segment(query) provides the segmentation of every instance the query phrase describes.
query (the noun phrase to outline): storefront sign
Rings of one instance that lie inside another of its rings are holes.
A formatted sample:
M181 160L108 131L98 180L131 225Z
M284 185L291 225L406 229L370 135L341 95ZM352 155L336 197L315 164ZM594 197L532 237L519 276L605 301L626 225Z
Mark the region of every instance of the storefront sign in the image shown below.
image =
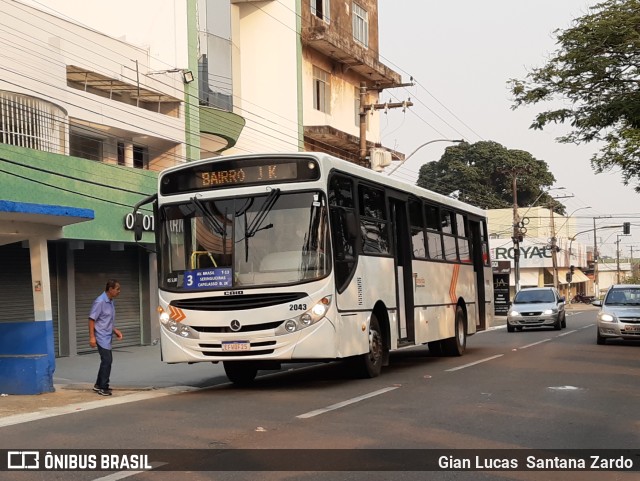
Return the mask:
M509 290L509 279L511 268L510 261L492 261L493 273L494 295L494 314L503 316L507 315L510 303Z

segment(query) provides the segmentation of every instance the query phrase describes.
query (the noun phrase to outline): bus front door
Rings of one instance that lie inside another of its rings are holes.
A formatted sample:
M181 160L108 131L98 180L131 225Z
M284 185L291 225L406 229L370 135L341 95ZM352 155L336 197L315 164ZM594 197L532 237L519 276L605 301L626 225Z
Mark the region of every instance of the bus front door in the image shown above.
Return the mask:
M406 201L392 198L390 201L394 254L396 261L396 295L398 310L398 334L399 344L415 344L414 313L414 302L412 262L412 250Z

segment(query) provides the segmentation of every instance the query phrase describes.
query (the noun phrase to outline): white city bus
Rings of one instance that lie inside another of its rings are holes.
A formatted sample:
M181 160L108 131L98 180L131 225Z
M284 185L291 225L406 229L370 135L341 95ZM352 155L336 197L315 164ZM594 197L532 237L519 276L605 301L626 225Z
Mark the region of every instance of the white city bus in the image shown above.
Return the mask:
M365 377L375 377L388 362L390 351L426 344L433 353L457 356L464 354L467 336L485 328L493 314L493 288L485 214L483 210L325 154L305 153L217 157L169 168L159 175L159 192L136 207L155 200L162 359L168 363L221 362L230 381L241 384L253 381L259 369L279 369L282 362L350 359L356 372Z

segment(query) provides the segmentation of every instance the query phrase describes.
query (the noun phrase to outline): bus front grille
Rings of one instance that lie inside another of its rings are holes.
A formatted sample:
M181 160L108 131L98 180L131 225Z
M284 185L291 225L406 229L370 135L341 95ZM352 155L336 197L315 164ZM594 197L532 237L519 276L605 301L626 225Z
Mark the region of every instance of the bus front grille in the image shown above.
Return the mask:
M193 325L189 327L198 332L205 333L224 333L247 332L259 331L275 329L281 325L283 321L279 321L250 325L243 325L238 331L234 331L228 326L199 326Z
M204 297L176 300L172 301L169 305L182 309L189 310L212 311L245 310L272 306L294 302L308 296L303 292L295 293L255 294L226 296Z

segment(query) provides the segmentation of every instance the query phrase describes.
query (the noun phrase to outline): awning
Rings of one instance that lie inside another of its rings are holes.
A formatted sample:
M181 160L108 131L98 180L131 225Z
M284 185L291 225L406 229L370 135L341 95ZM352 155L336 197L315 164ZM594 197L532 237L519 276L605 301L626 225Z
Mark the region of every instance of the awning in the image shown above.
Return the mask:
M22 241L34 236L44 236L51 240L61 238L63 225L64 226L95 219L94 211L90 209L54 205L16 202L5 200L0 200L0 245Z
M590 280L579 268L575 268L573 274L571 283L574 284L586 282ZM557 268L558 276L558 283L564 285L568 284L566 280L566 274L571 269L565 268ZM553 276L553 269L548 268L547 271Z

